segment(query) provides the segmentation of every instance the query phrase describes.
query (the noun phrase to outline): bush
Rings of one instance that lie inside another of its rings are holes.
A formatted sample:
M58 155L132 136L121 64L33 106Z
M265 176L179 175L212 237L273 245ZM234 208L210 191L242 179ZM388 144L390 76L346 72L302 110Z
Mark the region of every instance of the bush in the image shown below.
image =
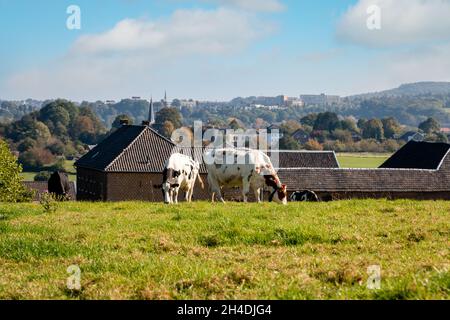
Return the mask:
M20 174L22 172L22 168L17 162L17 160L10 151L8 145L2 140L0 140L0 202L20 202L31 201L33 194L24 187Z
M40 181L44 182L48 181L52 173L49 171L42 171L40 172L34 176L34 181Z
M55 196L54 195L47 192L46 192L41 195L40 202L41 206L43 207L44 213L52 213L56 211L57 209L57 200Z

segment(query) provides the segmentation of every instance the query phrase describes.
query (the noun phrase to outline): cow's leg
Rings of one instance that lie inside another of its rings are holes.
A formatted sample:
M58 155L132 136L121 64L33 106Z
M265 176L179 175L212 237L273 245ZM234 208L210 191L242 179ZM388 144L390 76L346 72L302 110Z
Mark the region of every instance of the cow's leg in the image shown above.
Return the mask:
M208 179L212 196L212 201L214 204L215 195L217 195L217 199L223 203L225 203L225 201L222 195L221 189L217 182L216 183L215 179Z
M262 189L260 188L255 188L255 196L258 203L261 203L262 201L262 196L261 198L262 191L261 193Z
M179 192L179 188L174 188L173 195L173 202L174 204L178 204L178 198Z
M244 203L247 203L248 201L248 195L250 191L250 184L247 179L244 179L243 182L243 192L242 190L243 195L243 199Z
M189 191L189 202L192 202L193 195L195 186L195 179L191 184Z

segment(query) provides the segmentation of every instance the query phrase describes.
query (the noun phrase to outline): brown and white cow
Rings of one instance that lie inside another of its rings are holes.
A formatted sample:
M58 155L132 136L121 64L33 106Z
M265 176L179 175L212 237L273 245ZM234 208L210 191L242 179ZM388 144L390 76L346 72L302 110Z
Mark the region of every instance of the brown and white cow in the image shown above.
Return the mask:
M166 163L163 173L163 181L162 185L154 186L156 188L162 188L165 203L168 204L178 203L178 197L179 191L185 192L185 200L191 203L196 181L198 178L202 188L204 188L204 184L199 174L200 164L192 158L182 154L174 153Z
M251 188L254 191L257 201L261 203L261 192L265 187L269 187L272 192L269 199L270 202L274 201L278 203L287 204L287 193L286 186L281 183L269 157L264 153L258 150L244 149L235 149L230 148L226 149L210 149L205 152L204 156L204 160L208 170L208 182L211 190L213 203L216 195L219 201L225 202L221 192L223 187L241 187L244 202L248 202L248 194Z

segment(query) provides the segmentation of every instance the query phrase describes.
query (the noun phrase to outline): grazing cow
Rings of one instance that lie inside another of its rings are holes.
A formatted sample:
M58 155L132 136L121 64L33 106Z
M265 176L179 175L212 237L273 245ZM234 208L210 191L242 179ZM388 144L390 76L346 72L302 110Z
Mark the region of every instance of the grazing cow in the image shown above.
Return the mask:
M204 153L204 158L208 171L208 182L211 190L213 203L216 194L220 202L225 202L222 193L222 187L238 187L242 188L243 200L247 202L250 188L254 190L257 201L261 203L261 191L266 187L272 188L272 192L269 199L270 202L274 201L278 203L287 204L287 193L286 186L281 183L269 157L261 151L246 149L209 149ZM234 162L229 160L234 158Z
M48 192L53 194L57 196L61 200L70 198L69 197L71 188L69 179L66 173L62 172L56 171L51 176L48 181Z
M178 195L180 190L185 192L185 199L187 202L191 202L197 177L198 178L202 188L205 188L203 182L199 174L200 164L191 158L182 154L176 153L170 157L165 166L163 173L163 181L162 185L154 186L156 188L161 188L163 193L165 203L168 204L178 203Z
M294 193L290 196L290 201L295 202L318 202L320 201L319 198L315 192L307 190L303 191L298 191Z

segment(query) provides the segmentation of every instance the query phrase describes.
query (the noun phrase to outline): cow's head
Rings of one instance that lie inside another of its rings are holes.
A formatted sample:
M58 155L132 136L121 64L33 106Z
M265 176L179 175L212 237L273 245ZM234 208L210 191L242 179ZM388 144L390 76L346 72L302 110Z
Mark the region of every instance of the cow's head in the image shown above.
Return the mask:
M264 175L265 182L266 186L271 187L274 189L282 188L281 187L282 185L280 181L276 175Z
M265 180L265 184L273 189L273 191L269 199L270 202L275 202L283 204L287 204L287 186L282 184L278 177L275 175L266 175L264 176Z
M177 178L181 175L181 171L176 171L172 169L164 169L163 176L163 182L161 186L162 192L163 192L164 202L166 204L171 204L173 201L172 197L173 195L173 190L174 188L178 188L180 185Z
M274 189L274 190L270 197L270 201L271 201L285 205L287 205L287 200L288 196L287 191L287 186L285 185L283 185L279 188Z

